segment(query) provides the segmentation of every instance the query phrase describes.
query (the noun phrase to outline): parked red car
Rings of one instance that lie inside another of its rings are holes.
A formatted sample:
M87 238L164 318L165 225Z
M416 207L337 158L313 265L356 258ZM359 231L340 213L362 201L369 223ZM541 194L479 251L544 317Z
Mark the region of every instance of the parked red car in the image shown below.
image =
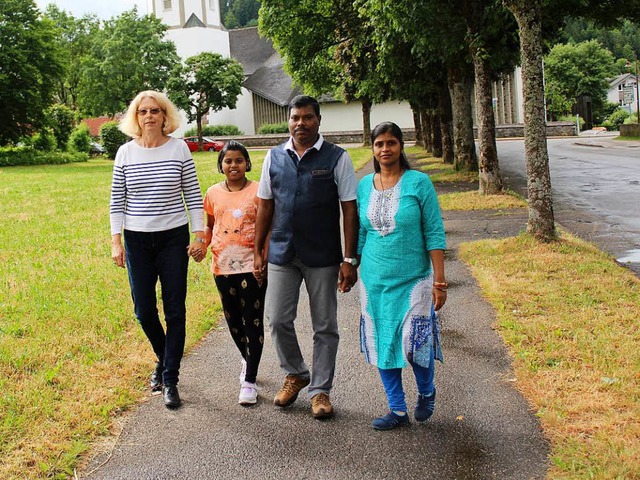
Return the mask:
M203 137L203 142L202 146L204 151L221 151L224 145L224 142L214 140L208 137ZM187 144L190 151L193 152L198 151L198 137L196 136L183 138Z

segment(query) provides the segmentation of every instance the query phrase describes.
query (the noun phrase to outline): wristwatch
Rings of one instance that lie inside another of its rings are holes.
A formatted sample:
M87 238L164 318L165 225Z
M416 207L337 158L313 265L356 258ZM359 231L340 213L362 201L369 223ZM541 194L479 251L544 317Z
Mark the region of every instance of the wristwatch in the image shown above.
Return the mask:
M357 267L359 264L359 262L357 258L353 257L344 257L343 262L349 263L350 264L354 267Z
M205 244L206 241L204 237L197 237L193 240L199 242L202 244Z

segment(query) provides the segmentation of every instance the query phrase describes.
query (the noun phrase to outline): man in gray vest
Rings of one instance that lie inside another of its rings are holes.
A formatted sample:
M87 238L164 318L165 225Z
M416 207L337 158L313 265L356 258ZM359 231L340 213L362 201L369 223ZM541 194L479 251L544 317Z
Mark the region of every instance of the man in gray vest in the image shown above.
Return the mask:
M254 258L254 274L259 281L266 278L265 244L269 233L268 258L268 283L265 304L265 317L270 325L272 338L282 369L286 372L285 382L273 401L276 406L285 407L293 403L302 389L308 385L313 417L319 419L331 417L334 412L329 395L333 382L339 337L337 319L337 290L348 293L357 280L356 255L358 228L356 201L357 182L351 160L345 150L324 140L318 132L321 118L317 99L303 95L293 98L289 105L289 130L291 136L287 142L271 149L265 157L258 193L260 201L257 213ZM294 327L300 288L303 279L309 296L313 335L312 373L304 361ZM342 210L345 252L343 257L340 234L340 210Z

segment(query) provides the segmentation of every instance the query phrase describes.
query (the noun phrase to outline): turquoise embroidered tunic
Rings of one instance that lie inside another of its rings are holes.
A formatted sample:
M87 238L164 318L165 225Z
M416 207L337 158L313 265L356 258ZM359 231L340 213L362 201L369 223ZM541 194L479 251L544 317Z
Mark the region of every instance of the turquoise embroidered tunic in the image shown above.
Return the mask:
M444 227L435 189L427 174L414 170L406 170L395 187L382 191L375 190L372 173L361 180L358 187L357 199L360 222L358 253L361 257L360 281L361 316L360 325L360 337L361 349L367 362L384 369L403 368L410 359L425 367L429 366L429 356L425 347L432 348L432 330L430 318L431 311L433 274L429 254L429 250L442 250L446 248Z

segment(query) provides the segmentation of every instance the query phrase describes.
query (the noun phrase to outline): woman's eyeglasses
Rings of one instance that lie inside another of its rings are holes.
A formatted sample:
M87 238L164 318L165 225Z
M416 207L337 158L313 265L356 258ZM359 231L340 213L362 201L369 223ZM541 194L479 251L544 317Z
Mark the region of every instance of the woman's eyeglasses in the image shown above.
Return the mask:
M160 108L152 108L150 109L138 109L136 113L140 116L144 116L148 114L146 113L150 113L153 115L157 115L164 111Z

